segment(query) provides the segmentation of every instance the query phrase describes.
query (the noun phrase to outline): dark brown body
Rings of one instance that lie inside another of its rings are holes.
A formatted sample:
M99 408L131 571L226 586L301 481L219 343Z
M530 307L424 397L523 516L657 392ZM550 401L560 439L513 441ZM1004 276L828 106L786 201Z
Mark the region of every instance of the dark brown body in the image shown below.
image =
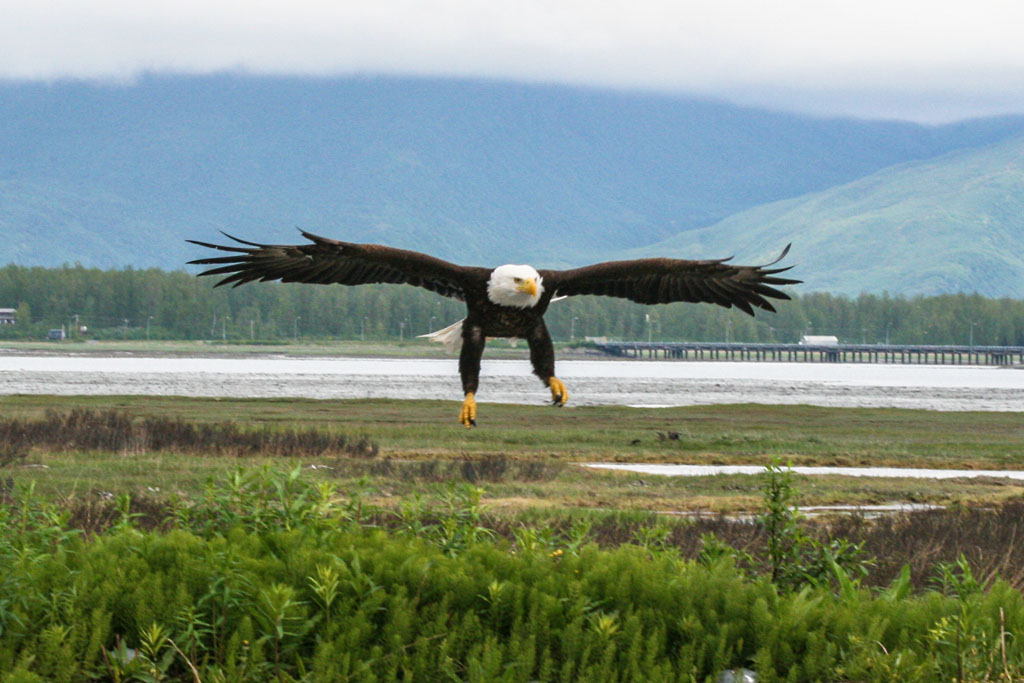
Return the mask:
M485 286L469 288L466 292L467 315L462 328L463 343L460 355L459 368L464 393L477 393L482 354L488 337L511 337L525 339L530 350L530 359L534 372L547 387L554 373L554 353L552 341L543 319L552 297L552 292L546 290L542 294L536 306L529 308L508 307L492 303L487 295Z

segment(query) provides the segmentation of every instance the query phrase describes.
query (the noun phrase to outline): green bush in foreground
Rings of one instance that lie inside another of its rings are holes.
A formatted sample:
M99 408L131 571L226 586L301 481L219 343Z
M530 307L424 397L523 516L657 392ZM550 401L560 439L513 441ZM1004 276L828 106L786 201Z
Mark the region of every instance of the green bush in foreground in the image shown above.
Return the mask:
M479 527L479 489L455 489L445 509L427 511L405 506L402 529L389 532L369 526L360 490L348 497L293 472L239 472L192 506L179 506L164 532L142 532L133 527L130 500L121 500L121 523L93 539L71 531L57 506L35 502L29 489L0 505L0 681L36 681L463 680L474 681L705 681L728 669L744 666L757 670L760 681L863 680L1016 680L1024 670L1024 605L1020 594L1004 583L981 587L964 563L945 567L937 590L911 596L907 573L881 594L873 594L846 577L835 592L826 585L779 588L767 577L751 578L736 568L728 552L707 555L704 564L684 560L654 544L602 550L575 537L561 547L535 542L542 530L522 534L522 545L495 540Z

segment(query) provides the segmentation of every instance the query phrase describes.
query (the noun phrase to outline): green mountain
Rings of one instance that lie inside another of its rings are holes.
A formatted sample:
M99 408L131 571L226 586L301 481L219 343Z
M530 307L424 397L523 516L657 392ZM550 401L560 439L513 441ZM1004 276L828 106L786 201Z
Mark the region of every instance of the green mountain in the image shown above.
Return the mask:
M372 78L312 79L228 76L150 77L129 86L72 82L0 84L0 264L160 267L174 270L199 253L185 238L214 239L219 229L257 240L287 243L296 239L295 227L354 241L374 241L425 251L465 263L531 262L538 266L566 266L609 257L698 229L759 205L844 184L889 166L996 142L1024 131L1023 118L1002 118L933 128L904 123L811 118L671 96L477 81ZM801 243L796 251L805 262L811 252ZM776 250L784 240L774 239L763 249ZM748 239L726 242L728 252Z
M736 253L738 260L767 259L789 241L795 245L787 262L798 264L793 273L805 282L802 291L823 291L854 296L863 292L911 295L965 292L994 297L1024 298L1024 135L982 148L955 152L926 161L892 166L857 180L827 190L746 210L706 228L686 233L633 252L634 256L655 253L691 257Z

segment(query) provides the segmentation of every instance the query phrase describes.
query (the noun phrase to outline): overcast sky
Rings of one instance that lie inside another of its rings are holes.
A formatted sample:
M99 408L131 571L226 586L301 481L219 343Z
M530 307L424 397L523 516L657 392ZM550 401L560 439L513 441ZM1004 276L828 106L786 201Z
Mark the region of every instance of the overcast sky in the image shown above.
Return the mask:
M714 97L747 104L822 114L911 119L932 122L1003 113L1024 113L1024 3L1020 0L696 0L197 0L0 0L0 78L47 80L67 77L127 81L145 72L204 73L226 71L314 75L387 74L509 78L524 81L654 90Z

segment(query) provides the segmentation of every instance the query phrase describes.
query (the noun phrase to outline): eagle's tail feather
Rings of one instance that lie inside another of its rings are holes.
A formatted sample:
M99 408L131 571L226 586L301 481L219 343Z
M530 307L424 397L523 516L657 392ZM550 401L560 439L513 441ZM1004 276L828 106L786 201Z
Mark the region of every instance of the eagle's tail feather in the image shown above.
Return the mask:
M463 342L462 333L463 318L456 322L440 330L417 336L420 338L426 338L430 341L444 344L447 351L453 353L460 350Z

